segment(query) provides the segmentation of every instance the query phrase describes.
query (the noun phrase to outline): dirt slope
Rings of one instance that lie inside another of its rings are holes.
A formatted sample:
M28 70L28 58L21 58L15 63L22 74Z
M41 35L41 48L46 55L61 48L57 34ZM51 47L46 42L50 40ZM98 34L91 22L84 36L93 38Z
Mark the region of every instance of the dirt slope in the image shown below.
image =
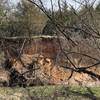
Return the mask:
M25 40L5 40L7 41L6 44L5 53L8 57L11 62L12 62L13 68L17 70L21 74L29 70L29 66L27 65L34 63L32 64L37 64L31 67L33 68L34 66L35 68L39 67L39 69L35 71L35 73L30 74L29 79L35 75L35 77L39 77L42 82L47 83L56 84L60 84L79 85L100 85L100 81L96 79L95 78L83 73L79 73L73 72L73 75L71 70L63 68L62 66L67 65L65 66L72 67L71 63L70 65L65 55L61 52L61 51L57 38L45 38L41 37L43 38L39 38L28 40L24 42L23 41ZM64 49L66 49L66 52L69 53L68 56L72 62L73 62L76 67L86 67L91 65L97 62L97 61L92 59L92 58L71 52L76 52L91 56L97 59L100 57L99 55L99 51L91 46L86 42L84 41L82 42L77 40L77 44L76 46L72 46L68 41L66 42L64 38L63 40L61 40L63 50ZM95 67L88 69L100 75L100 67L96 66ZM21 53L20 58L21 56L21 62L18 58L20 53ZM72 73L72 77L69 79L69 78L71 75ZM20 41L15 43L14 41ZM27 77L28 79L27 73L25 77ZM24 64L25 66L22 65Z

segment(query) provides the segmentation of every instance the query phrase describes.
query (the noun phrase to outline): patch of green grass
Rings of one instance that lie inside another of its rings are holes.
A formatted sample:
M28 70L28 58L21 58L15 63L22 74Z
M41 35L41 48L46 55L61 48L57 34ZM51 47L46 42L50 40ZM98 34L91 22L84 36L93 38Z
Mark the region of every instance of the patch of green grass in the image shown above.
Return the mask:
M71 87L70 85L70 90L82 93L90 93L91 92L95 94L93 95L100 96L100 87L86 87L82 86L84 87L80 86L73 86Z
M60 93L59 92L61 93L66 92L64 93L69 92L78 92L83 94L87 93L91 94L92 92L95 96L99 96L100 98L100 87L89 87L75 86L70 86L56 85L55 86L53 85L51 86L42 86L30 87L26 88L30 91L31 94L33 92L47 96L47 95L51 95L56 92Z
M44 98L53 98L49 100L53 100L56 96L56 100L66 100L64 99L66 98L70 98L70 100L81 100L79 99L84 100L89 100L91 99L91 95L96 97L100 97L100 87L90 87L74 86L70 86L56 85L52 85L48 86L48 85L46 86L36 86L24 88L16 87L12 88L8 87L0 87L0 94L4 94L5 96L5 94L9 95L7 94L13 95L15 93L19 93L19 92L27 94L30 96L34 97L38 97L41 98L41 100L46 100L48 99L43 99ZM87 94L90 95L90 98L89 98L83 94ZM66 99L67 100L69 99Z

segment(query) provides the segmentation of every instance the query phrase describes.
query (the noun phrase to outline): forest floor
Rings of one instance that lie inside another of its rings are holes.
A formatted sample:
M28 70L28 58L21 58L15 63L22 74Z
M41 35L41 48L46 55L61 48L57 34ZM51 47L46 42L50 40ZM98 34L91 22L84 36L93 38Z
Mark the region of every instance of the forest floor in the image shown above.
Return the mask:
M11 87L13 88L7 87L0 87L0 100L100 100L100 87L88 87L76 86L72 86L56 85L49 85L51 86L45 85L47 86L36 86L23 88L19 87Z

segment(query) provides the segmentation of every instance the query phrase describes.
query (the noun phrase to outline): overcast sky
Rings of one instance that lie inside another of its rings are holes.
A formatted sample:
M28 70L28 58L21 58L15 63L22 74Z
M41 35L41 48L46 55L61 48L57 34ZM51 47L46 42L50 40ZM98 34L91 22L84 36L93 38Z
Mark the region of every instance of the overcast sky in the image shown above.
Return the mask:
M77 9L78 6L79 8L79 3L74 2L76 1L81 2L85 0L66 0L66 4L67 3L70 5L75 6L73 7ZM51 8L50 0L41 0L45 2L44 3L47 8ZM56 10L57 8L57 2L58 0L52 0L55 7ZM21 1L19 0L9 0L15 4L17 4L17 2ZM99 1L100 3L100 0L96 0L97 1L95 2L95 6ZM95 0L88 0L86 0L92 2ZM59 0L61 1L62 1L64 0Z

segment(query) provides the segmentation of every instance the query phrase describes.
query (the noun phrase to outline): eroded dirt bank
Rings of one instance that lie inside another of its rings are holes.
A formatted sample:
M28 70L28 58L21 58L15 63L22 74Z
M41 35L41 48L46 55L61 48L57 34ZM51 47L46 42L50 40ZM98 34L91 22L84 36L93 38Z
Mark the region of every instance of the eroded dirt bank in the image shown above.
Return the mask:
M76 44L78 45L74 46L67 41L63 38L61 38L61 45L59 45L58 39L55 37L37 37L39 38L31 39L6 39L4 45L3 49L6 59L8 62L6 66L5 65L5 70L9 72L12 68L15 71L17 71L18 75L17 76L20 74L26 79L24 81L20 81L20 83L23 82L25 82L30 85L31 84L60 84L79 85L84 85L89 86L100 85L100 81L94 77L85 73L80 72L80 73L75 72L65 67L68 67L73 68L73 65L68 61L68 57L70 59L77 68L91 66L91 65L96 63L98 61L94 59L99 59L100 56L98 50L89 45L89 43L85 41L82 42L78 40L74 40L78 43ZM93 67L88 68L88 71L91 71L95 73L96 74L100 75L100 65L96 65ZM66 50L67 56L61 51L61 47L64 50ZM8 65L9 62L12 65ZM0 76L2 80L4 79ZM11 77L11 76L12 75L8 76ZM7 80L6 78L5 81Z

